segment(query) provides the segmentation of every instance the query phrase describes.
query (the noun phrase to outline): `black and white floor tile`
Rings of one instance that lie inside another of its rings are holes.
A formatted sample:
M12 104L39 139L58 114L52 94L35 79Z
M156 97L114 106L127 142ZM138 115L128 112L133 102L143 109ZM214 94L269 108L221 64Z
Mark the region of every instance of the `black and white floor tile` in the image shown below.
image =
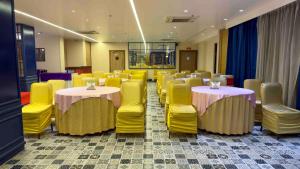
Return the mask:
M236 169L295 169L300 168L300 135L285 136L279 139L266 131L260 132L259 127L255 127L251 134L240 136L227 136L208 133L199 130L198 139L193 136L187 135L172 135L169 140L167 128L164 123L164 109L159 105L154 82L148 82L148 103L146 115L146 135L120 135L117 140L113 131L105 132L101 134L82 137L68 136L61 136L47 130L39 140L35 137L26 137L26 143L25 150L20 153L4 164L0 168L3 169L76 169L135 169L149 168L164 169L164 168L173 169Z

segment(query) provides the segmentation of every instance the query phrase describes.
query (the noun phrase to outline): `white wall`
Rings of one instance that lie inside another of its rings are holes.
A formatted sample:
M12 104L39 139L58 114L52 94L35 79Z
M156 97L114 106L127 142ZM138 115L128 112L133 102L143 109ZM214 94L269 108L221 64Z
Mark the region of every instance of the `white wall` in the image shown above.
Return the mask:
M65 67L63 59L64 57L64 52L60 51L63 50L63 47L61 47L63 40L61 37L57 36L42 34L37 36L36 35L35 40L36 48L45 48L45 62L37 62L37 69L45 69L49 72L64 72Z
M125 50L125 69L128 69L128 43L91 43L91 53L92 67L92 71L102 71L109 72L109 50Z
M219 46L219 36L216 36L212 37L203 41L198 44L198 70L204 70L208 71L213 72L214 68L214 44L217 43L218 43ZM218 52L217 55L218 57Z
M66 66L69 67L75 67L86 66L86 54L85 41L81 40L65 40L65 44L66 62Z

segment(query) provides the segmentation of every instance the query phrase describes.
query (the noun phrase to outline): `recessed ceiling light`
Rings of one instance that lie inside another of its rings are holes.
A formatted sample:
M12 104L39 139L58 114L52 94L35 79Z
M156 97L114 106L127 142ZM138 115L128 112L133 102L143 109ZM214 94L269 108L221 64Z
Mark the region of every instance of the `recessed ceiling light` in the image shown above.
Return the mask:
M178 27L175 26L172 28L176 29Z
M39 35L42 33L40 32L36 33Z
M84 20L87 22L90 20L88 19Z
M188 13L188 10L186 9L185 8L184 13Z
M244 10L242 9L240 9L239 12L244 12Z
M73 13L74 13L77 11L75 10L70 11Z
M209 26L212 28L215 28L215 26L213 25Z
M229 19L225 18L224 17L224 21L227 21Z

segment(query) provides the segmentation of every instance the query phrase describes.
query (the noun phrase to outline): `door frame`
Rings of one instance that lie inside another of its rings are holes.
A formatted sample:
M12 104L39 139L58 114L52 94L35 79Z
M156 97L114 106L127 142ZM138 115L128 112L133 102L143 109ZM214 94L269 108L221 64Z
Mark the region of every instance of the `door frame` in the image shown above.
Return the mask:
M196 52L196 62L193 64L195 64L195 68L197 68L194 70L197 70L198 64L198 50L179 50L179 72L183 71L181 69L181 61L180 63L181 60L182 52Z
M112 63L111 60L112 58L111 53L114 51L123 52L124 53L124 62L122 66L124 71L125 69L125 64L126 60L125 59L126 59L126 55L125 50L109 50L109 67L110 73L112 71L111 68L112 67L111 64Z

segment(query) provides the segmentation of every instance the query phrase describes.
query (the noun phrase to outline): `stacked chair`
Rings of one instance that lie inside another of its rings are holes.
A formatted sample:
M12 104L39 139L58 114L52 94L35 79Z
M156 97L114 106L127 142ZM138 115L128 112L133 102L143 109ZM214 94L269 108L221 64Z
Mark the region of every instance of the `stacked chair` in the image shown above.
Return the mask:
M170 133L171 132L188 133L197 135L197 112L193 106L192 105L192 100L191 89L189 85L185 84L174 84L170 86L169 105L169 109L167 125Z
M105 81L105 86L115 87L120 88L121 86L121 82L122 84L121 78L107 78Z
M261 122L262 120L262 109L261 98L260 89L261 85L261 81L257 79L246 79L244 82L244 88L249 89L254 91L256 96L256 100L255 115L255 122Z
M163 106L164 105L166 100L167 86L168 81L172 80L174 79L172 75L168 74L164 74L162 77L162 84L161 91L159 96L161 105Z
M261 87L262 109L263 114L262 123L262 127L267 129L276 134L289 134L300 133L300 111L295 109L290 108L284 105L283 106L282 95L282 88L281 84L277 83L263 83Z
M39 139L40 137L40 132L41 134L44 130L46 128L51 124L52 104L52 96L53 98L51 84L47 83L33 83L31 86L30 100L30 104L27 105L22 108L23 125L24 133L29 134L38 134Z
M184 73L175 73L174 76L175 79L180 78L185 78L186 74Z
M116 117L116 138L118 133L144 133L145 115L144 107L142 101L143 96L142 95L142 84L134 81L127 81L129 82L125 82L122 84L121 93L121 106L118 110Z
M166 99L165 104L165 123L167 124L168 115L169 107L169 97L171 86L171 85L176 84L183 84L186 82L183 80L169 80L167 83Z
M201 86L205 85L203 84L203 80L200 78L189 78L186 82L190 87Z

